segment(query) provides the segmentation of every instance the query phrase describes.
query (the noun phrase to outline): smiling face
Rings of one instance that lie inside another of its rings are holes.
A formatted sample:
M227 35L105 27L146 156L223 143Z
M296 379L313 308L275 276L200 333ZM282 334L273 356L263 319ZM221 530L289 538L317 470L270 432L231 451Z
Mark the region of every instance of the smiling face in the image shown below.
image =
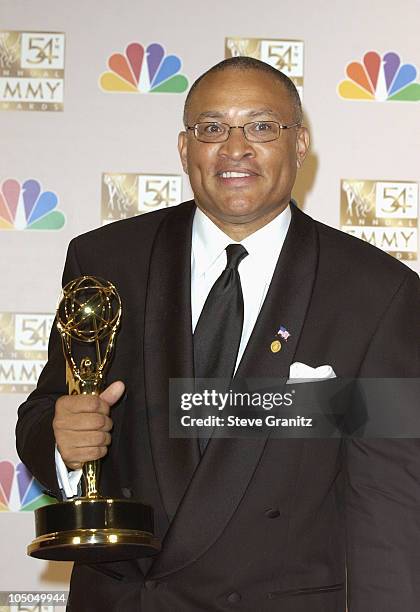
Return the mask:
M179 150L184 170L188 174L197 206L226 233L236 240L241 240L266 224L281 212L289 203L297 169L303 163L310 141L305 127L281 130L279 139L270 142L258 143L246 141L242 129L232 129L228 141L220 143L205 143L197 141L192 131L181 132L179 136ZM251 69L245 70L226 69L222 71L209 74L199 83L191 98L187 118L189 126L202 122L218 121L234 126L240 126L253 121L276 121L284 126L297 122L296 112L290 95L281 83L265 72Z

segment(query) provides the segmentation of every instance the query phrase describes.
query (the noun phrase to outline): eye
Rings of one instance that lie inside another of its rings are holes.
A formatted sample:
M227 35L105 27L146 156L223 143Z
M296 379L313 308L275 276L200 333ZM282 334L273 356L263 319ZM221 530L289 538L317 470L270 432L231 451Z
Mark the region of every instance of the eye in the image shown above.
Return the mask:
M274 131L274 126L273 122L256 122L252 124L252 130L256 132L267 132L269 133Z
M209 134L219 134L223 132L223 126L218 123L209 123L207 124L203 124L203 129L204 133Z

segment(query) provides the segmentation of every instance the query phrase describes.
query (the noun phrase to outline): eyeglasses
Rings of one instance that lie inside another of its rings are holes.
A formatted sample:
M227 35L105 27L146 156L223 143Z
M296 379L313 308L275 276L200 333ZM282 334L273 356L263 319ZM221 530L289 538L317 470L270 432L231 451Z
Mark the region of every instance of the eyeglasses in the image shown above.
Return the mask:
M208 143L219 143L227 141L230 135L231 129L242 129L245 137L248 141L263 143L273 141L279 138L281 131L292 128L301 126L300 122L288 125L283 125L273 121L254 121L241 126L231 126L227 124L218 122L204 122L198 123L192 126L186 126L186 129L193 131L195 137L198 141Z

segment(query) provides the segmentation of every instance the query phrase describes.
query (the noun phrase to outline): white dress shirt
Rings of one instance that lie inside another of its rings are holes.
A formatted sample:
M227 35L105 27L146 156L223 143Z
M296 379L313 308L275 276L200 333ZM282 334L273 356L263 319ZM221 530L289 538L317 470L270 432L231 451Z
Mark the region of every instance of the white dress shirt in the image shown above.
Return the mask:
M289 206L266 225L246 238L241 243L249 253L239 264L238 271L240 276L244 303L244 319L241 339L236 363L235 372L242 357L267 293L291 220L291 211ZM227 258L225 248L235 242L215 225L201 210L197 209L194 216L192 231L191 267L191 289L192 331L194 331L203 307L211 288L226 266ZM60 487L67 498L76 495L82 471L78 470L69 473L57 448L55 455L57 476Z
M246 238L241 243L249 253L239 264L238 271L240 276L244 303L244 319L241 339L236 364L235 371L242 357L270 285L276 264L288 230L291 218L290 206L269 223ZM191 291L192 327L194 331L204 304L212 286L226 267L227 258L225 248L235 242L215 225L201 210L197 209L193 221L191 263Z

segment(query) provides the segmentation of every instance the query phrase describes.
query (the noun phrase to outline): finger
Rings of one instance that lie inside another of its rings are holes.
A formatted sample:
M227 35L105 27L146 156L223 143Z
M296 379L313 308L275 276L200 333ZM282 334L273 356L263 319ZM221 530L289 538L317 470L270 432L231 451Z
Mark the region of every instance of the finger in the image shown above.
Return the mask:
M113 422L111 418L109 416L105 415L104 416L104 424L101 428L102 431L106 431L109 432L112 430L113 426Z
M122 396L125 390L125 384L121 381L116 381L110 385L100 394L100 398L106 402L110 406L114 405Z
M53 421L53 427L55 432L76 431L93 431L98 430L107 431L111 431L113 424L112 419L107 415L100 413L79 413L75 414L71 413L66 413L61 416L56 416Z
M108 415L110 408L107 402L97 395L85 395L80 395L61 396L56 402L55 409L56 416L63 416L67 414L94 413L99 413Z
M79 469L88 461L94 461L103 458L107 454L108 450L108 446L104 446L100 447L89 447L73 449L71 455L61 455L65 464L72 469Z
M76 432L70 431L65 433L65 435L58 435L56 441L59 448L63 449L65 456L67 456L71 453L73 449L90 447L108 446L111 442L111 433L104 431Z
M71 470L75 470L82 469L83 465L83 463L75 462L64 462L67 468L68 468Z

